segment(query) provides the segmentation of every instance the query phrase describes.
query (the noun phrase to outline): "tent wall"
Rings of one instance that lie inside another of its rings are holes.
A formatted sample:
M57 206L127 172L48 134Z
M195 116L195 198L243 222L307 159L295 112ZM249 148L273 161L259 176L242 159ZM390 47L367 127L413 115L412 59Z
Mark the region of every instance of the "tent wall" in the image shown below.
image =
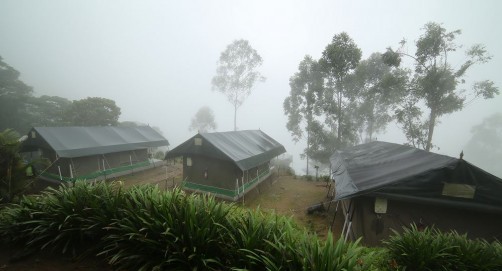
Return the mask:
M252 189L262 181L268 177L270 173L269 162L260 165L251 169L243 171L236 166L233 162L226 160L218 159L201 155L183 156L183 172L184 188L190 190L211 193L218 197L231 200L236 200ZM207 171L207 178L204 176Z
M375 198L371 197L357 197L351 199L354 207L354 211L352 219L352 231L355 237L363 237L363 243L371 246L380 245L382 240L387 239L392 233L391 229L401 232L403 226L409 226L412 222L419 226L434 226L443 231L447 231L454 230L461 234L467 233L469 238L483 238L490 241L502 239L502 216L496 214L467 210L459 208L399 201L391 200L387 200L387 212L384 214L376 214L374 210L375 202Z
M230 161L221 160L199 155L189 156L183 157L183 179L189 182L225 189L235 189L236 185L236 179L242 177L242 171ZM191 160L191 166L187 165L187 160ZM206 179L204 176L206 169L208 173Z
M42 175L45 179L60 180L59 171L64 181L71 181L70 165L73 172L73 179L105 179L108 177L119 176L121 172L130 172L134 170L134 168L143 167L149 165L148 154L147 149L140 149L142 150L126 151L100 155L95 155L82 157L68 158L60 158L56 160L51 160L52 163L50 167L45 170Z

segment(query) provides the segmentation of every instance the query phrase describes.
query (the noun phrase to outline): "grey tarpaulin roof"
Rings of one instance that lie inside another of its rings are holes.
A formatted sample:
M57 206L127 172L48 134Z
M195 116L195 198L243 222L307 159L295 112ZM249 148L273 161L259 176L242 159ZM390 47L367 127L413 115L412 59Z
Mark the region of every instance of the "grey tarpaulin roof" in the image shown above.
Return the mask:
M332 177L335 182L335 199L339 200L362 195L374 195L397 199L419 200L440 203L447 203L459 206L502 210L502 179L495 176L463 160L437 154L398 144L377 141L356 146L335 152L330 159L332 170ZM475 186L474 198L470 199L444 196L442 192L444 183L463 184Z
M170 158L180 156L198 154L204 155L221 159L233 161L241 170L246 170L271 160L273 158L285 152L285 147L260 130L245 130L243 131L220 132L210 133L200 133L181 144L166 154L166 158ZM194 145L194 140L197 136L203 139L209 144L204 143L200 146Z
M35 127L31 130L36 132L38 136L42 137L59 156L68 158L110 153L154 147L167 146L169 144L167 140L155 130L148 126L132 127L119 127L105 126L103 127ZM31 132L28 138L31 139Z

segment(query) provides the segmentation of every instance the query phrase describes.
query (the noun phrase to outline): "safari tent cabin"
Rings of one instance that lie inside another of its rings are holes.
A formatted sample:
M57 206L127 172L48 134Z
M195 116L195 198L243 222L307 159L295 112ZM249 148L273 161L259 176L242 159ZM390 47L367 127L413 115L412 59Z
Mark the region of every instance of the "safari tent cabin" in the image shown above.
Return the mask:
M166 159L183 156L183 189L197 192L208 193L227 200L236 201L271 175L270 160L285 152L285 147L260 130L247 130L240 131L205 133L199 133L167 153Z
M149 126L135 127L117 127L106 126L102 127L35 127L31 129L22 145L22 151L27 159L46 158L51 164L46 168L37 169L41 179L53 182L64 182L78 180L100 180L125 175L155 166L150 158L150 153L153 148L169 145L168 141L156 131Z
M469 238L483 238L489 240L502 240L502 179L490 174L462 159L458 159L397 144L382 142L371 142L335 152L330 159L332 170L332 179L335 183L335 200L339 202L345 218L342 235L347 239L363 238L363 242L368 245L378 245L391 234L391 228L399 232L413 222L419 229L428 226L434 226L443 231L454 230L462 234L466 233Z

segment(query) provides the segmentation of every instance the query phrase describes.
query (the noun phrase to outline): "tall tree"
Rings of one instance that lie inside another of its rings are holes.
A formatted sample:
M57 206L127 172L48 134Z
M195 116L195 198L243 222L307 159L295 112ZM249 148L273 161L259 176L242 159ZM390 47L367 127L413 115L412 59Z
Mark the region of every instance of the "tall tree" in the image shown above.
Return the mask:
M104 126L117 125L121 110L115 103L115 101L109 99L96 97L89 97L85 99L73 101L64 115L64 120L67 125L78 126Z
M313 128L319 126L312 124L317 121L314 116L319 114L319 108L314 105L322 94L323 80L323 76L317 61L307 54L299 65L298 70L290 79L290 95L284 101L283 105L284 111L288 118L287 127L296 143L305 136L307 140L307 146L303 152L302 156L306 158L307 165L305 174L309 175L309 159L312 155L311 150L311 143L310 136Z
M371 142L374 138L374 134L384 131L388 123L392 120L393 112L398 104L405 95L408 78L407 71L397 68L393 68L385 64L380 53L373 53L369 58L360 62L353 73L347 77L347 89L356 96L355 120L360 131L360 141Z
M28 132L30 124L29 123L29 115L27 109L27 100L31 97L33 92L32 88L19 79L20 73L12 67L3 61L3 60L0 56L0 130L11 128L21 133Z
M353 73L361 58L362 53L361 51L347 33L343 32L334 36L332 41L325 49L319 62L325 74L325 81L323 90L323 97L320 105L323 110L326 117L325 121L329 128L327 131L329 134L324 137L334 136L335 138L327 141L336 143L329 148L340 148L357 142L357 133L352 119L350 118L349 109L355 100L357 94L347 87L347 79L350 74ZM332 151L327 150L329 154Z
M237 40L227 46L226 50L221 53L218 63L216 74L212 79L212 85L213 89L223 93L234 107L234 130L237 130L236 119L237 109L242 105L244 101L250 94L253 87L257 82L266 80L257 69L263 62L261 57L256 50L252 48L247 40Z
M215 119L214 114L212 109L206 106L203 106L198 110L193 118L192 117L191 123L189 127L189 131L197 131L201 133L203 133L211 131L216 130L217 126L215 122Z
M477 44L469 48L466 52L466 61L459 68L455 68L448 62L450 54L460 48L455 42L456 37L461 34L460 30L449 32L439 24L431 22L425 25L424 32L416 42L416 50L415 55L409 55L399 50L395 51L389 48L383 57L386 62L391 65L400 65L402 55L412 58L415 66L410 95L410 100L421 100L429 110L427 119L410 128L419 129L426 127L425 131L417 133L426 135L425 150L429 151L433 145L432 141L434 130L440 117L463 109L467 97L459 89L459 85L464 84L466 72L474 65L488 62L491 58L483 45ZM474 83L471 92L473 98L482 97L486 99L495 97L499 91L492 81L487 80ZM410 126L403 125L406 135L415 135L405 130ZM410 107L410 109L416 111L418 107ZM401 45L405 44L404 40Z
M484 119L480 124L473 126L471 130L472 136L463 151L465 155L465 160L472 162L491 173L502 178L502 169L500 166L500 161L502 161L502 113L496 113Z

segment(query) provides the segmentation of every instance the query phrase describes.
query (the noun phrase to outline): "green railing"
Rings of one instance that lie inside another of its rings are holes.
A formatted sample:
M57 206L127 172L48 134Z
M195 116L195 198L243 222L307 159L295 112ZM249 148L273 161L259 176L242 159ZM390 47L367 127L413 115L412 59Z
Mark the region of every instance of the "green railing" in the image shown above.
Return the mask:
M137 163L130 165L126 165L114 168L107 169L105 170L92 172L85 175L80 175L76 176L72 179L71 177L62 176L62 181L68 182L78 180L90 179L94 179L103 176L105 177L117 173L133 170L133 169L147 166L151 164L149 161L145 161ZM59 175L47 172L40 173L41 176L55 180L61 180Z
M249 182L233 190L231 189L226 189L202 184L185 181L182 184L182 188L187 189L199 191L207 192L218 195L234 198L237 196L247 192L253 185L259 182L262 178L270 173L270 169L267 169L262 172L255 178Z

